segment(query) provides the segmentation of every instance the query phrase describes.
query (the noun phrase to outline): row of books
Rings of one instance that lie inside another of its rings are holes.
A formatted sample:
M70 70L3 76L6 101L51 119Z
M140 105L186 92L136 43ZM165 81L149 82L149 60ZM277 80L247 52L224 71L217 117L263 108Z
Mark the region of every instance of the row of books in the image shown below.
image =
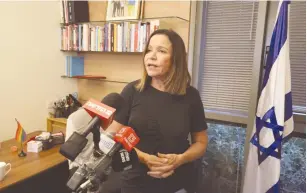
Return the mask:
M151 33L159 28L160 23L159 19L146 22L128 22L128 21L117 23L107 23L101 26L88 23L80 24L74 24L61 27L61 50L80 51L93 51L116 52L142 52L148 40Z
M76 76L80 76L84 75L84 57L74 56L66 56L65 65L65 76L70 77Z

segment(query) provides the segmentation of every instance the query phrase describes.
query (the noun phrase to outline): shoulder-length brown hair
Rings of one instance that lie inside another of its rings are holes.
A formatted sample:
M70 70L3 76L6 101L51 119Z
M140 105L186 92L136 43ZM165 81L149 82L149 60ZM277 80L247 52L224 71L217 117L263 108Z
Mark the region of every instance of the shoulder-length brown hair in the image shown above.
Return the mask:
M146 87L151 81L151 77L147 73L144 64L144 58L147 52L150 40L153 36L158 34L161 35L166 35L170 41L172 46L172 51L173 49L171 60L171 67L164 82L165 91L171 94L184 95L188 86L190 86L191 78L188 69L186 51L184 43L181 37L175 32L171 30L164 29L160 29L153 32L149 38L143 53L143 75L141 79L136 86L137 90L143 91Z

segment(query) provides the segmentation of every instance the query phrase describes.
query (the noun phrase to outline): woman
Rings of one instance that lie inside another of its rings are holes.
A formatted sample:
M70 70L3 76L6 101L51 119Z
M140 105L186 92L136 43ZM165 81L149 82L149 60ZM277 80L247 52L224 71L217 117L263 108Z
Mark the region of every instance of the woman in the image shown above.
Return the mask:
M196 169L194 166L193 161L201 157L205 152L207 144L206 124L203 106L198 91L190 85L190 76L188 70L186 56L186 52L183 40L176 32L169 30L161 29L152 33L146 46L144 53L144 70L142 79L128 84L123 90L121 94L127 102L127 114L118 115L113 119L115 120L107 130L112 131L116 131L124 125L132 127L136 132L140 139L139 144L135 148L137 152L140 162L137 166L130 170L123 172L122 177L122 193L174 193L177 191L194 192L196 187ZM188 136L191 132L192 141L192 145L189 145Z

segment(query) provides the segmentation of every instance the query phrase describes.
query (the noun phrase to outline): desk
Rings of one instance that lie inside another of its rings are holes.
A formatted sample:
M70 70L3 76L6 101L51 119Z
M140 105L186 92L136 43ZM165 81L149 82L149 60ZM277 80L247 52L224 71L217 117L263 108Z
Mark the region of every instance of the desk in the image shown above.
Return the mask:
M11 170L0 184L0 192L7 188L11 187L17 183L24 181L34 176L38 175L47 171L48 170L66 162L67 162L66 158L59 153L60 144L48 150L39 152L40 153L35 153L29 152L26 157L18 157L18 152L10 152L10 147L17 144L16 139L12 139L7 141L2 142L0 153L0 160L11 164L12 169ZM28 139L32 137L41 133L41 131L37 131L26 135ZM52 183L53 180L50 175L47 176Z

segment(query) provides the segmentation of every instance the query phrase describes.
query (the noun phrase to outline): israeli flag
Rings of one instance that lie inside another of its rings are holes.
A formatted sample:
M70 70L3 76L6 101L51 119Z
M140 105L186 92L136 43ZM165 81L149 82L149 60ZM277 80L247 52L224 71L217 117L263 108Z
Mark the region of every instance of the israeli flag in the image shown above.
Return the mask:
M290 1L281 1L280 0L275 24L271 40L269 53L267 59L265 73L262 86L261 93L258 104L252 135L250 141L250 147L245 172L243 188L243 193L279 193L279 188L280 166L282 140L293 131L292 97L291 92L291 78L289 52L289 26L288 22Z

